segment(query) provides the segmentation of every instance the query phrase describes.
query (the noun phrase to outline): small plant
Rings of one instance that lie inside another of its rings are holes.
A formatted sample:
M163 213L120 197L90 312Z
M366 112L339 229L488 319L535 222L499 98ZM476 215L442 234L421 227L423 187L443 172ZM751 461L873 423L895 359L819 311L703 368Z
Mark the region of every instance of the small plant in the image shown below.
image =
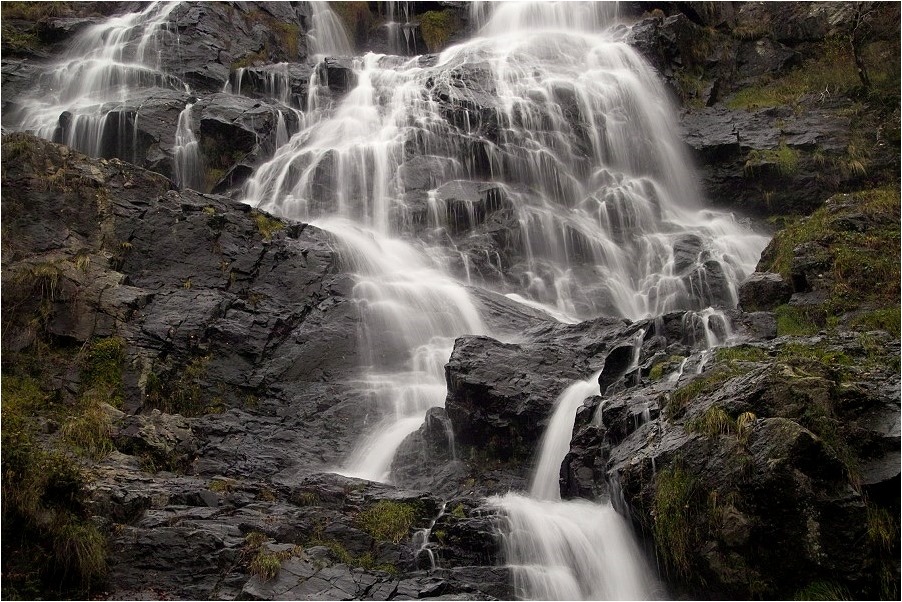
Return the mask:
M258 231L262 236L265 241L271 240L272 236L284 228L285 226L284 222L254 210L251 214L256 224Z
M212 479L208 487L209 490L218 493L230 493L234 490L238 483L236 480L227 478L217 478Z
M300 506L314 506L320 503L320 497L318 493L311 491L298 492L294 497L295 503Z
M736 432L736 424L724 410L720 406L714 405L709 408L700 416L686 424L687 430L703 434L709 437L713 437L730 434Z
M664 408L666 418L670 419L676 416L689 402L698 397L716 390L723 383L747 371L734 364L721 364L707 374L696 378L671 393Z
M270 553L260 549L250 564L250 573L259 577L264 580L269 580L275 578L281 569L282 559L279 554Z
M825 600L844 601L853 599L847 589L840 585L832 582L817 581L809 584L805 587L797 592L794 597L795 600Z
M102 458L114 450L112 439L112 425L108 415L98 404L91 404L78 415L71 418L62 426L62 436L69 445L80 453L95 459Z
M466 517L463 504L458 502L452 510L451 515L458 519L465 519Z
M798 170L799 156L797 151L789 147L785 143L781 143L778 148L774 149L753 150L749 152L744 166L744 170L747 175L752 175L761 167L765 165L773 165L779 174L786 176L792 175Z
M717 349L715 357L718 362L731 362L735 361L746 362L759 362L766 361L769 357L766 351L758 347L746 345L731 347L724 347Z
M397 544L408 535L415 519L414 507L410 504L385 500L381 500L376 504L358 514L356 518L356 524L375 539L379 541L390 541Z
M786 335L791 335L802 336L815 334L821 329L814 321L806 310L785 304L776 308L774 312L776 317L777 327L777 334L781 336Z
M751 412L744 412L737 417L736 422L736 431L738 439L744 444L748 441L748 438L754 426L754 424L757 418L755 414Z

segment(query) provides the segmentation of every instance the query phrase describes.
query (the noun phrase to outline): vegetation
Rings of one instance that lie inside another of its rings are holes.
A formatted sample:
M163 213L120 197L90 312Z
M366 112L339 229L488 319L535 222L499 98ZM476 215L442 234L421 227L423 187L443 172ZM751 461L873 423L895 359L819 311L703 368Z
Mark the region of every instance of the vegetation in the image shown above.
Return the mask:
M251 214L255 222L258 231L266 242L267 241L271 240L274 234L284 229L285 223L278 219L267 215L258 211L252 211Z
M821 581L817 581L809 584L797 592L794 598L796 600L835 600L839 601L852 600L853 598L846 588L834 582Z
M705 375L696 378L671 393L664 410L665 417L672 419L692 400L704 394L714 391L725 382L744 373L744 369L732 364L719 365Z
M154 372L148 376L145 386L146 397L145 402L148 407L157 408L166 413L183 415L188 417L221 412L224 406L221 397L207 395L205 384L206 374L210 356L195 356L182 366L174 368L171 374L164 379Z
M4 20L9 19L16 19L37 22L48 18L70 16L73 11L71 2L54 2L38 1L34 2L26 1L7 1L0 4L0 15Z
M808 217L790 224L778 232L762 257L762 269L779 273L789 280L793 277L792 260L799 245L808 245L809 259L823 265L823 283L817 284L825 289L827 300L823 305L805 308L782 306L776 309L779 334L811 334L823 328L833 328L848 320L851 324L887 328L892 332L899 333L898 289L900 280L898 253L900 242L900 197L897 187L883 187L835 197Z
M789 147L785 143L781 143L777 149L772 149L752 150L748 153L744 167L746 173L750 174L764 166L772 165L780 175L789 176L795 173L798 168L799 156L797 151Z
M420 24L420 30L422 37L430 52L437 52L443 49L447 44L450 39L460 28L460 24L454 11L449 9L439 11L429 11L424 13L419 16Z
M693 523L693 519L697 510L694 500L697 496L698 485L695 479L677 463L660 471L655 478L654 503L652 513L654 538L658 554L667 570L673 575L688 579L690 572L690 560L697 537Z
M728 107L736 109L752 109L781 106L797 106L806 94L821 95L830 95L851 92L859 85L859 81L850 46L841 38L833 38L825 41L817 53L798 68L778 78L764 78L757 84L739 91L725 102Z
M415 519L415 508L410 504L385 500L381 500L376 504L361 512L357 517L356 522L358 526L378 541L389 541L393 543L398 543L408 535Z
M767 352L759 347L748 345L739 345L732 347L724 347L717 349L715 356L716 361L721 362L732 362L736 361L743 362L759 362L766 361L769 356Z

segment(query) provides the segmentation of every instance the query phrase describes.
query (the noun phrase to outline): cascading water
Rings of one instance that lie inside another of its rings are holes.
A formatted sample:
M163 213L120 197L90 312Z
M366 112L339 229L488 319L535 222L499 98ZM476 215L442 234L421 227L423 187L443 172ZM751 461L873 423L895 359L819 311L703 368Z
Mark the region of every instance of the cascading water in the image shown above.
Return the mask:
M197 190L203 190L203 170L197 140L192 129L191 112L194 103L189 103L179 115L175 139L174 158L174 169L176 184L181 188L191 188Z
M130 94L134 89L156 87L176 89L188 89L180 79L159 69L159 52L167 35L172 35L166 27L170 14L178 4L174 2L151 2L141 11L110 18L85 28L70 45L63 59L40 77L33 96L8 118L20 129L30 131L41 137L61 142L93 156L113 156L132 159L134 154L131 124L135 111Z
M517 594L525 599L547 600L650 599L656 597L658 585L632 536L629 526L608 500L600 504L579 500L561 501L559 480L560 466L568 451L576 412L588 397L599 394L599 371L586 380L573 383L556 399L554 411L541 441L539 456L529 496L511 493L489 500L504 510L508 525L503 537L508 566L512 569ZM633 337L633 360L627 371L635 368L644 334L641 329Z

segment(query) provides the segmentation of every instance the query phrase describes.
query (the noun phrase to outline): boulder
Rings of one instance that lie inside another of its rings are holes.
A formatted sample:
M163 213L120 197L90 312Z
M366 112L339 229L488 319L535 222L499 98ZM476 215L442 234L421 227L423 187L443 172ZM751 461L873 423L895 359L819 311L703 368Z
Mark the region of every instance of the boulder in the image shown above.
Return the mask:
M771 310L788 301L792 293L792 287L780 275L772 272L754 272L742 282L739 288L739 298L740 304L745 311L752 311Z

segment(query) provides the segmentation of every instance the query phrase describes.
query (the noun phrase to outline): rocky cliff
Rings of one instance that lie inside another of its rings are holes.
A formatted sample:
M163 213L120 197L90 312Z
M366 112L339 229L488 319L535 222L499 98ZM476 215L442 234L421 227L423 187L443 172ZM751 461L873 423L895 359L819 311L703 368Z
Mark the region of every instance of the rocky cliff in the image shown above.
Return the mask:
M192 95L158 87L123 104L110 140L130 131L128 157L110 144L96 158L26 133L4 133L2 145L3 594L7 597L290 599L511 599L516 592L497 537L506 517L485 497L524 489L555 399L568 384L600 369L599 391L580 407L559 481L564 498L609 498L631 522L672 595L690 598L894 599L899 593L899 193L898 6L866 3L626 3L630 41L646 55L681 102L684 139L698 163L705 192L714 203L769 222L775 236L739 292L739 307L707 323L694 311L635 321L606 317L565 325L493 293L473 291L483 315L510 338L461 337L446 364L447 398L404 443L392 463L392 486L331 473L350 452L368 421L365 384L358 380L361 329L353 279L332 235L308 224L275 218L228 196L275 148L281 106L271 100L274 68L285 83L287 104L304 111L310 77L324 77L329 95L344 96L355 83L346 60L308 61L307 33L314 19L306 3L198 3L179 6L170 17L180 40L178 55L160 55L191 85ZM81 27L134 6L127 3L65 3L41 7L3 3L3 126L45 65ZM335 7L357 48L416 55L463 39L479 17L455 3L411 3L411 36L387 38L385 5L349 1ZM488 280L511 269L510 233L518 227L496 188L445 184L436 194L469 218L456 242ZM468 106L456 100L454 78L434 87L449 122L478 113L482 136L496 136L492 91L477 66L454 77L467 80ZM205 161L203 192L180 188L173 182L176 122L190 100ZM424 198L439 167L422 157L406 162L401 177L408 198ZM710 332L739 334L742 345L704 350Z

